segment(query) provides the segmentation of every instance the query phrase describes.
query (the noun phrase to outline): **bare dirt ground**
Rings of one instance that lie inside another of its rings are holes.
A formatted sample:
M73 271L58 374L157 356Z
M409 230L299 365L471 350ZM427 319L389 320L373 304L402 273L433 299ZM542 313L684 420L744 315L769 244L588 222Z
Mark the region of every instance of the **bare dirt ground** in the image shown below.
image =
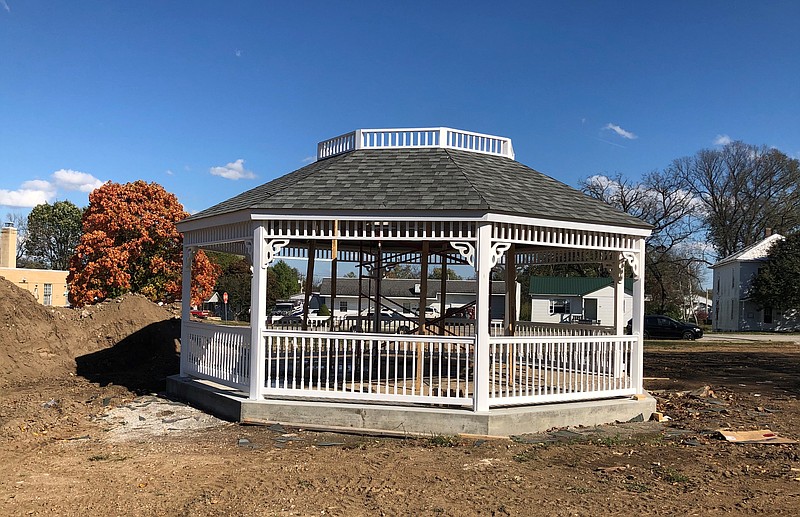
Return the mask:
M784 437L800 439L800 346L796 343L649 343L645 352L646 386L657 396L660 410L673 419L667 423L638 422L588 429L571 429L504 439L438 436L403 439L321 433L279 426L251 427L219 421L193 409L151 394L163 389L163 378L177 369L175 342L179 325L170 311L133 296L81 311L52 311L36 305L0 278L0 338L0 515L552 515L712 515L731 514L800 515L800 445L733 444L724 440L715 429L755 430L767 428Z

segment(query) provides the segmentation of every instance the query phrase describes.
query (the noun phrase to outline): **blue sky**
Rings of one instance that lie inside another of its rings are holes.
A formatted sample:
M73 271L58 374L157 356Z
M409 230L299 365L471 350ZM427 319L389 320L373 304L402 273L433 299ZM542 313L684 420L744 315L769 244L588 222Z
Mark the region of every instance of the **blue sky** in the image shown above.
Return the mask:
M177 195L188 211L198 211L304 165L313 158L318 141L358 128L445 126L512 137L517 160L573 186L587 175L621 173L634 178L727 138L774 146L800 158L800 39L797 35L800 2L454 2L80 1L0 0L0 214L26 212L40 200L68 199L85 207L89 190L103 181L155 181Z

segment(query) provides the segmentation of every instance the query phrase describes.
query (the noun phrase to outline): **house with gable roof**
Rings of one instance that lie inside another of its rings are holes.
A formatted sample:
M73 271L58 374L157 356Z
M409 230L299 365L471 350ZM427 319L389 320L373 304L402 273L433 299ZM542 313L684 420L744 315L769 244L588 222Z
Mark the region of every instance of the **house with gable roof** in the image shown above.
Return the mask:
M529 292L531 300L531 321L543 323L585 323L603 325L612 325L614 320L614 296L613 279L609 277L559 277L531 276ZM632 318L633 303L633 279L625 279L623 310L625 322Z
M774 244L785 239L781 234L772 234L758 242L736 253L722 259L710 266L713 272L714 307L713 316L713 329L720 331L757 331L790 330L800 327L800 321L797 310L780 313L772 307L762 307L749 298L750 289L754 278L768 260L769 251Z

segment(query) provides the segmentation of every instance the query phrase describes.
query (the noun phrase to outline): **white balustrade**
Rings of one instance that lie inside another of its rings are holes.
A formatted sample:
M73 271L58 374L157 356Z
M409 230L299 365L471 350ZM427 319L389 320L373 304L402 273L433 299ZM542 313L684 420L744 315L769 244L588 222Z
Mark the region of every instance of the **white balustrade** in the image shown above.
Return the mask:
M250 328L218 325L208 323L190 322L183 322L188 338L185 343L181 343L181 353L187 355L186 364L187 369L186 373L193 376L210 380L228 386L245 390L249 390L250 352Z
M468 406L472 404L474 349L474 339L434 336L374 334L312 333L280 331L267 331L264 335L266 350L266 385L263 393L268 396L296 396L320 398L352 399L365 401L406 402Z
M265 396L384 402L418 403L430 405L471 406L474 394L475 337L458 337L449 321L448 335L442 336L284 330L267 330L263 335L265 350ZM594 335L494 336L490 338L489 398L491 407L510 405L561 402L631 395L636 391L631 375L632 361L636 359L637 336L597 335L605 328L597 328ZM246 391L249 387L250 357L249 328L188 322L188 339L181 349L187 356L187 374ZM589 332L589 329L573 329L573 332ZM532 326L531 332L543 330ZM566 329L577 325L561 325Z
M490 337L491 368L490 373L490 406L532 403L559 402L615 396L632 395L636 390L631 377L631 362L637 341L637 336L589 336L579 337Z
M322 159L346 152L358 149L390 149L413 148L449 148L506 157L514 159L513 147L510 138L503 137L443 127L430 128L361 129L320 142L317 151L317 158Z

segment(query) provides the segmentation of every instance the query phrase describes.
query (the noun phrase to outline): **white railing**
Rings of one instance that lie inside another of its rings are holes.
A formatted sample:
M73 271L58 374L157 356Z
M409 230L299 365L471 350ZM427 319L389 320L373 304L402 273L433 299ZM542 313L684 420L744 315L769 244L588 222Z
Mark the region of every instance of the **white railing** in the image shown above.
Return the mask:
M267 331L264 335L266 349L265 382L264 394L268 396L286 396L392 402L398 402L471 406L474 377L474 339L437 336L412 336L372 334L309 333L277 331Z
M372 402L393 402L456 406L472 406L475 386L475 337L313 332L267 330L262 334L265 350L264 395L271 397L330 399ZM632 363L638 355L638 336L597 336L491 337L489 344L489 398L491 407L595 399L630 395L636 392ZM233 327L192 322L185 323L186 338L181 350L186 356L184 366L187 374L249 392L251 352L249 327Z
M533 403L559 402L628 395L634 394L636 390L631 377L632 370L631 360L636 357L637 336L595 336L591 337L494 337L490 339L490 406Z
M507 157L514 159L513 147L510 138L503 137L443 127L431 128L364 129L357 130L318 143L317 158L321 159L357 149L389 149L412 148L448 148L464 150L473 152Z
M193 376L210 380L228 386L249 391L250 353L250 327L236 327L194 322L183 322L186 338L181 344L181 354L186 354L185 365L186 373Z
M548 337L557 336L561 337L578 336L590 336L613 335L616 330L612 327L583 324L566 323L562 324L556 323L546 323L519 321L515 327L515 336L524 337Z

